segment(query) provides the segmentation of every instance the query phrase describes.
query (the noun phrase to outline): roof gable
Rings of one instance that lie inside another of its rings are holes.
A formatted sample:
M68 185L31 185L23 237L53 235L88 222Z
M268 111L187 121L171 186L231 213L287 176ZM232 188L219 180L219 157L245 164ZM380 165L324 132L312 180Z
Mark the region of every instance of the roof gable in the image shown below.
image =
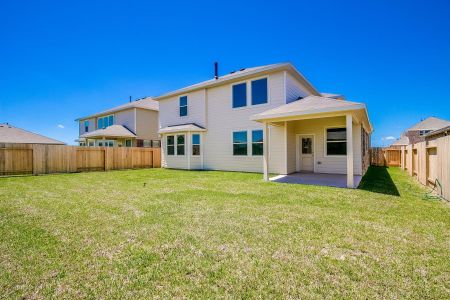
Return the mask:
M447 126L450 126L450 121L434 117L430 117L414 125L408 129L407 130L407 131L428 130L437 130Z
M195 91L201 89L213 87L228 84L231 82L241 80L246 78L275 72L285 70L290 72L309 89L311 93L317 95L321 95L312 84L290 63L280 63L250 68L245 68L238 71L234 72L221 76L217 79L212 79L172 91L157 97L153 99L158 101L168 97L179 95Z
M90 115L76 119L76 121L92 118L108 114L111 114L120 111L124 111L122 110L137 108L150 110L157 111L159 110L159 103L151 98L152 97L148 97L141 99L130 102L113 108L102 111L101 112Z

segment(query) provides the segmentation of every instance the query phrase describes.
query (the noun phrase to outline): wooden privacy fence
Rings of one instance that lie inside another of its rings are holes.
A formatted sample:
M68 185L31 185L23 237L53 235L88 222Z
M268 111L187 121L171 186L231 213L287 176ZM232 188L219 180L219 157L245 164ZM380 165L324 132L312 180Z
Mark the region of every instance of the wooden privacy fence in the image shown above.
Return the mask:
M380 166L401 166L401 150L399 149L387 148L376 147L370 149L370 153L371 165Z
M416 178L421 184L435 187L437 192L442 195L445 199L450 200L450 136L445 136L434 140L422 142L412 145L402 146L401 153L402 151L401 167L408 172L408 174Z
M62 173L68 173L90 171L129 169L140 168L159 168L161 165L161 155L160 148L115 147L84 147L60 145L24 144L4 144L0 143L0 175L37 174Z

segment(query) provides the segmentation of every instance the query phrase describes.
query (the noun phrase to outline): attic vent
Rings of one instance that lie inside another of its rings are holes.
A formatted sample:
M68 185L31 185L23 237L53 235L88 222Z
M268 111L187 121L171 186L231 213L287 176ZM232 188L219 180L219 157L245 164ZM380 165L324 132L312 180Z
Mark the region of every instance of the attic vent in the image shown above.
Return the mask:
M305 97L300 96L295 100L300 100L304 98Z
M232 74L236 72L237 71L231 71L230 74Z
M242 71L243 71L247 68L243 68L241 69L239 70Z

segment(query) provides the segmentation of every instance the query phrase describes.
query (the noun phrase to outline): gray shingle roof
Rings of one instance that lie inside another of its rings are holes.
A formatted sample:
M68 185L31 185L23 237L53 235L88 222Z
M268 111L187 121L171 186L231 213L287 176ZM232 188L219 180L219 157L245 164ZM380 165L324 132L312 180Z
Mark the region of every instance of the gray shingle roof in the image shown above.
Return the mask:
M224 83L248 76L255 75L261 73L271 72L279 70L289 70L305 83L307 87L316 94L319 95L320 94L315 88L292 64L288 63L279 63L275 64L267 65L256 67L246 68L221 76L217 79L212 79L205 81L192 85L173 91L167 93L157 97L154 97L155 100L160 100L167 97L178 95L204 88L220 85Z
M64 145L65 143L42 135L35 133L4 123L5 124L0 124L0 143L16 143L37 144L49 144Z
M325 97L313 96L308 96L304 98L263 112L252 116L251 120L262 120L266 119L302 115L315 114L319 113L341 111L348 110L361 109L365 109L365 105L362 103L340 100Z
M401 136L401 137L392 143L391 146L398 146L409 145L409 138L406 136Z
M128 129L122 125L112 125L102 129L100 129L80 135L80 138L88 138L109 137L121 137L128 138L126 137L132 138L136 137L136 135Z
M159 110L159 103L151 98L152 97L147 97L142 99L130 102L104 111L76 119L76 121L82 120L99 116L113 113L119 111L132 108L139 108L157 111Z
M450 126L450 121L434 117L430 117L416 124L408 129L407 130L407 131L428 130L437 130L447 126Z

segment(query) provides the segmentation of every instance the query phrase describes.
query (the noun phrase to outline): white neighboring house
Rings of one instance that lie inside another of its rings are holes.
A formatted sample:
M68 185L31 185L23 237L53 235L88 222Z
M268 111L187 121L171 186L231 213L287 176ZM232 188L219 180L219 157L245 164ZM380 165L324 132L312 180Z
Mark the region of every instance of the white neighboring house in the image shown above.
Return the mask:
M347 187L354 187L354 175L363 175L369 166L368 151L372 129L365 104L347 101L340 95L320 93L290 62L245 69L219 77L197 84L153 98L159 102L160 133L162 137L162 166L168 168L240 171L264 173L264 179L268 181L268 173L287 174L297 172L307 172L347 174Z
M146 97L94 114L76 119L79 124L79 139L77 140L80 146L128 147L146 147L159 146L158 123L158 102L154 101L151 97Z

